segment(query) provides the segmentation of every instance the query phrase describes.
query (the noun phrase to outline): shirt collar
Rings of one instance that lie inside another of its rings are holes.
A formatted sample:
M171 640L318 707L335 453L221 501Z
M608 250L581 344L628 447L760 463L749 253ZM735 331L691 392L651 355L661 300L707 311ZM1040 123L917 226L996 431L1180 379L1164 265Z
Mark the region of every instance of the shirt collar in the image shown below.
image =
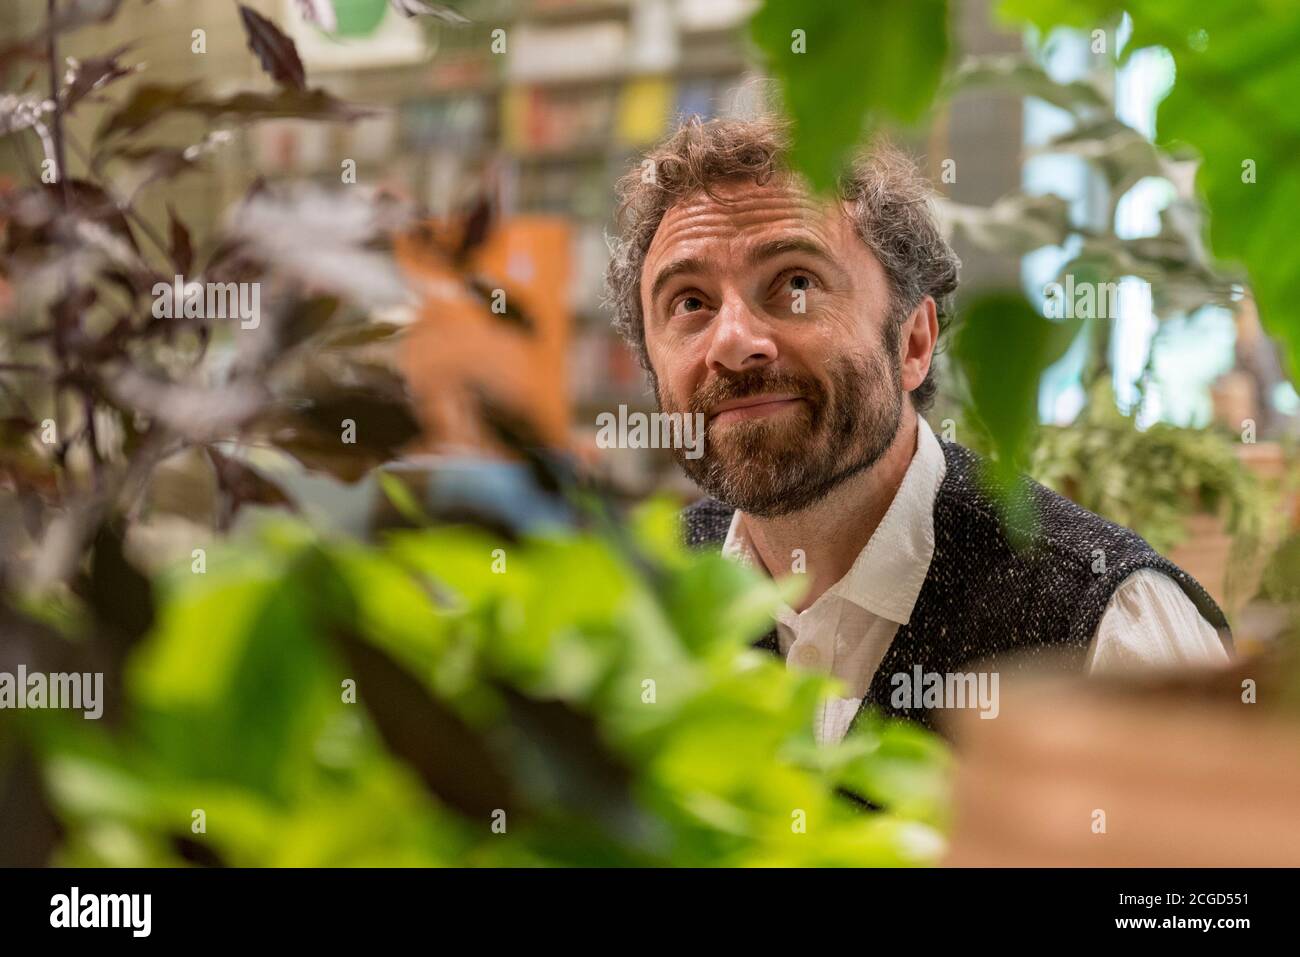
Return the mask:
M903 625L909 620L934 554L933 504L946 472L946 463L942 449L927 422L918 415L917 448L895 496L880 523L848 572L820 598L819 603L831 595L848 601L875 615ZM761 567L746 533L743 514L736 509L722 549L723 556L756 567Z

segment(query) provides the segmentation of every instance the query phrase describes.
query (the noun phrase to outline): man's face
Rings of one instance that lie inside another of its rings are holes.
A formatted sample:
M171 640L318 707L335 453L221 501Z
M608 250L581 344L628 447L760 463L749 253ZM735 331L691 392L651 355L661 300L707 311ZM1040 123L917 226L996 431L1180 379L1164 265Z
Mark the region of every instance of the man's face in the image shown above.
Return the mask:
M692 460L676 449L677 462L705 492L747 513L767 518L797 511L820 499L843 480L874 464L889 447L899 427L904 389L916 388L929 365L928 346L921 366L909 358L904 372L899 313L893 307L887 276L838 204L817 203L796 186L735 181L715 188L718 200L701 193L680 200L665 215L648 250L641 277L645 338L660 409L707 415L703 456Z

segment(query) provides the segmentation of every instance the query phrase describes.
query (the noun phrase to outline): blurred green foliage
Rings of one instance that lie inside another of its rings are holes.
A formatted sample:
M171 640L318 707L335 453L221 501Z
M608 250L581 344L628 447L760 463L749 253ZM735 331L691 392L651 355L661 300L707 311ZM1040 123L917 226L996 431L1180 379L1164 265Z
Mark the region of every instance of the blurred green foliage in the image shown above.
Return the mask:
M1199 155L1198 185L1209 212L1209 238L1222 266L1245 265L1264 327L1287 348L1292 372L1300 369L1300 251L1290 235L1290 221L1300 204L1300 115L1291 102L1300 83L1300 5L1288 0L1254 0L1209 4L1185 0L1003 0L996 9L1008 23L1033 24L1045 33L1059 26L1102 32L1107 59L1121 65L1135 50L1158 45L1173 54L1177 73L1172 90L1159 106L1156 129L1161 144L1183 155L1189 146ZM1082 80L1059 84L1030 60L1008 56L950 64L949 20L961 7L942 0L804 4L786 0L768 0L753 21L753 33L778 81L796 134L793 162L819 190L829 188L855 144L886 122L915 122L941 100L966 89L989 86L1043 99L1075 114L1076 126L1049 148L1088 157L1110 188L1110 210L1140 177L1165 175L1166 159L1116 117L1105 86ZM954 224L979 246L1019 255L1077 236L1084 250L1066 269L1093 272L1099 282L1136 274L1153 282L1158 297L1187 312L1221 297L1223 281L1198 256L1203 223L1176 201L1177 222L1163 223L1160 237L1123 241L1068 221L1063 199L1011 195L986 210L949 206ZM969 413L985 425L993 454L1013 456L1026 448L1037 412L1033 398L1042 371L1060 355L1056 348L1038 348L1040 334L1024 337L1026 311L1009 292L966 304L967 314L1002 330L1002 338L977 330L958 345L958 362L969 382ZM1125 11L1132 17L1132 35L1120 51L1118 26ZM802 49L791 45L794 29L806 34ZM1018 462L1007 458L999 467L1008 473Z
M924 115L938 89L948 52L947 0L873 0L869 3L809 3L798 0L767 0L751 20L751 34L767 58L769 68L780 83L793 129L793 159L816 190L827 191L835 184L841 168L868 129L888 119L908 123Z
M1062 356L1080 327L1077 322L1052 322L1039 315L1021 295L993 293L979 297L962 312L951 352L968 388L970 415L978 420L980 433L988 437L986 451L996 487L1010 489L1033 444L1037 422L1038 373Z
M1077 421L1067 427L1045 427L1033 452L1030 471L1034 478L1098 514L1139 533L1165 555L1187 536L1187 515L1199 512L1221 515L1241 557L1258 547L1275 502L1235 453L1232 441L1217 430L1185 428L1159 422L1139 431L1132 417L1118 411L1107 380L1094 385L1095 394Z
M165 865L194 860L235 865L895 865L933 863L942 851L949 755L940 740L916 727L866 714L842 744L821 748L813 742L810 715L827 682L793 672L749 643L765 630L784 587L715 555L689 553L676 543L676 511L660 502L638 512L628 546L592 534L560 533L508 543L464 526L392 530L377 545L323 539L295 519L268 519L252 541L235 540L209 556L205 575L181 565L162 577L156 626L132 651L125 670L126 711L117 727L65 713L27 714L53 806L67 831L55 861L75 865ZM865 797L881 810L868 810L843 792ZM195 810L203 810L205 829L195 833Z
M1300 205L1300 169L1294 160L1300 148L1300 112L1294 108L1295 91L1300 88L1300 5L1288 0L1236 0L1212 4L1189 0L1002 0L999 11L1009 19L1032 23L1045 31L1057 26L1112 29L1125 11L1132 16L1133 34L1119 57L1126 58L1135 50L1158 45L1174 56L1177 80L1157 112L1157 134L1161 143L1189 145L1200 155L1197 183L1210 210L1209 238L1216 254L1224 260L1246 266L1264 327L1287 348L1292 375L1300 370L1300 246L1294 242L1290 223Z

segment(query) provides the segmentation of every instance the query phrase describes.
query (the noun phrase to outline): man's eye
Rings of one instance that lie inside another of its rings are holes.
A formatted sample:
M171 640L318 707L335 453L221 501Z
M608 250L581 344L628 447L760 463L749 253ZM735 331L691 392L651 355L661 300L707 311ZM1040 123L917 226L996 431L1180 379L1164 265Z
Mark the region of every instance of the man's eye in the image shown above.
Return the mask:
M813 275L798 269L791 269L783 272L775 279L772 288L772 296L779 298L786 298L794 301L795 307L801 307L806 294L816 289L819 284L817 278Z
M704 308L703 300L697 296L686 296L678 300L672 311L672 315L682 315L689 314Z

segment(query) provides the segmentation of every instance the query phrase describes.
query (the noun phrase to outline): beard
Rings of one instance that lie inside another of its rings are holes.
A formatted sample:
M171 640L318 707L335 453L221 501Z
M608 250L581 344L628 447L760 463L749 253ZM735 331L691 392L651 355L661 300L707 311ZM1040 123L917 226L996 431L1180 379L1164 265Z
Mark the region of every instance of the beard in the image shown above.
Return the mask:
M694 392L686 404L686 411L706 413L721 401L775 393L796 395L805 400L775 415L734 421L720 426L710 418L706 427L702 456L691 460L680 447L672 451L679 466L704 492L731 507L763 519L795 513L820 500L842 482L874 465L891 446L901 420L902 396L898 325L886 318L882 347L871 355L845 354L828 364L828 384L809 376L765 367L716 377ZM661 411L677 406L667 405L656 380L655 388Z

